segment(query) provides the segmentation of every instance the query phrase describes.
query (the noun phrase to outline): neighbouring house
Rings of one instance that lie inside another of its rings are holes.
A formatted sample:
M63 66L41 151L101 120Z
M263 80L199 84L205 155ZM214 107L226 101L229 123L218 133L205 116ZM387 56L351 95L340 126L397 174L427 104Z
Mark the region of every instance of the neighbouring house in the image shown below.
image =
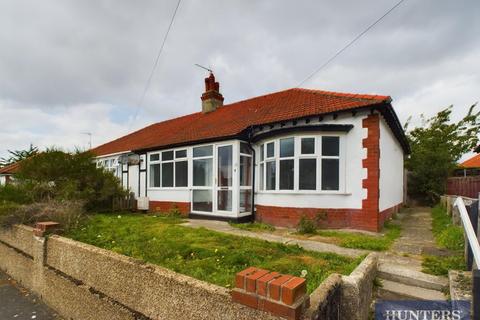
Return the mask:
M477 154L459 164L458 169L454 170L453 175L454 176L458 177L475 176L480 176L480 154ZM478 153L480 153L480 146L478 146L474 151Z
M480 190L480 154L477 154L459 164L458 168L453 171L452 176L447 179L446 193L450 195L456 195L478 199L479 198ZM480 152L480 145L473 150L478 153Z
M243 221L253 219L278 226L295 227L303 216L315 219L325 228L352 228L376 231L381 229L384 222L403 204L404 172L404 157L409 151L408 142L388 96L341 93L295 88L223 105L224 100L214 76L210 74L205 80L205 90L199 102L199 112L154 124L93 149L98 164L116 173L124 186L136 194L140 208L152 211L167 211L174 207L190 217Z
M0 186L5 185L13 181L13 177L16 172L18 171L20 164L17 162L0 168Z

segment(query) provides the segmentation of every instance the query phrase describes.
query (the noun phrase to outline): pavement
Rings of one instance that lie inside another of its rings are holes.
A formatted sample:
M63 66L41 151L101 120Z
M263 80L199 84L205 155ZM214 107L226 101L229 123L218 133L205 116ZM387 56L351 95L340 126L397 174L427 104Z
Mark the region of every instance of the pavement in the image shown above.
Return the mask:
M0 271L0 320L29 320L33 319L38 320L61 320L61 318L53 311L49 308L36 296L24 288L2 271Z
M356 249L344 248L333 244L320 242L316 241L297 239L290 237L275 234L260 232L253 232L232 227L227 222L210 220L190 219L187 222L181 225L197 228L205 228L211 230L240 236L260 239L272 242L275 242L292 245L298 245L303 248L311 251L333 253L350 257L358 257L369 253L370 251Z

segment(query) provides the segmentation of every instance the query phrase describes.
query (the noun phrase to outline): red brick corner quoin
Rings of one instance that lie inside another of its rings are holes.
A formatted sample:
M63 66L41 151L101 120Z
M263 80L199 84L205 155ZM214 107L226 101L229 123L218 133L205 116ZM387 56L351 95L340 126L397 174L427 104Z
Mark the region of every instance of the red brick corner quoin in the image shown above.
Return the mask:
M255 309L271 313L271 314L289 319L300 319L303 312L309 305L309 297L306 291L306 281L305 279L289 275L283 275L279 273L253 267L250 267L236 274L235 287L231 293L233 301Z
M363 213L358 221L354 221L353 226L372 231L377 231L381 230L379 212L379 181L380 171L379 167L380 155L380 118L378 114L371 114L362 121L363 127L368 130L367 137L362 140L363 148L366 148L367 156L362 161L363 168L367 170L367 177L362 182L362 187L367 190L367 198L362 200L362 209Z

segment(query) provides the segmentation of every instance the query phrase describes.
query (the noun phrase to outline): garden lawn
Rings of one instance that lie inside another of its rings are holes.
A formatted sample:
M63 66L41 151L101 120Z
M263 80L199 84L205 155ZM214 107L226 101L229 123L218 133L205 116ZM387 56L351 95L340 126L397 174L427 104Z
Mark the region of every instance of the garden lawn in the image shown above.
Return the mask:
M330 242L339 246L347 248L360 249L376 251L383 251L388 250L396 238L400 237L401 227L398 225L390 223L386 223L384 227L384 234L382 235L375 236L359 233L345 231L341 231L314 229L313 233L307 233L299 231L295 234L311 238L310 240L322 242L320 240L316 240L314 236L329 238ZM267 232L271 233L275 231L275 227L264 223L255 222L251 223L230 223L231 226L239 229L256 232Z
M177 272L205 281L229 288L233 286L235 274L249 266L253 266L292 275L300 276L303 270L307 271L307 289L310 294L330 274L334 272L348 275L359 264L363 257L354 259L334 254L311 252L296 246L273 243L257 239L229 235L201 228L195 229L179 225L183 221L179 218L145 215L123 214L122 215L98 214L89 217L87 221L80 227L69 232L67 236L73 239L162 266Z
M432 231L435 238L436 242L439 247L448 249L451 251L449 255L440 257L428 255L424 255L422 266L424 272L436 275L448 275L448 270L465 270L466 268L463 252L464 252L464 239L462 227L454 225L453 226L451 218L447 213L446 208L440 205L438 205L431 209L432 217Z
M384 227L384 235L374 236L358 233L338 231L322 230L317 230L315 234L322 236L335 238L337 244L342 247L349 248L379 251L383 251L388 250L394 241L396 239L400 236L401 230L401 226L394 224L386 223Z

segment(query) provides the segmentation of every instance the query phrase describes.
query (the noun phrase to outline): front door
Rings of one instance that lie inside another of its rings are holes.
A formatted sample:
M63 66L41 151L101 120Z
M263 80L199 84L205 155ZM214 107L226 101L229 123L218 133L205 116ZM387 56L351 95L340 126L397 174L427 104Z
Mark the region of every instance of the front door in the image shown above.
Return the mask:
M217 146L217 163L215 191L216 201L216 209L219 213L226 212L231 213L233 204L233 145L229 144L230 145L223 145Z

